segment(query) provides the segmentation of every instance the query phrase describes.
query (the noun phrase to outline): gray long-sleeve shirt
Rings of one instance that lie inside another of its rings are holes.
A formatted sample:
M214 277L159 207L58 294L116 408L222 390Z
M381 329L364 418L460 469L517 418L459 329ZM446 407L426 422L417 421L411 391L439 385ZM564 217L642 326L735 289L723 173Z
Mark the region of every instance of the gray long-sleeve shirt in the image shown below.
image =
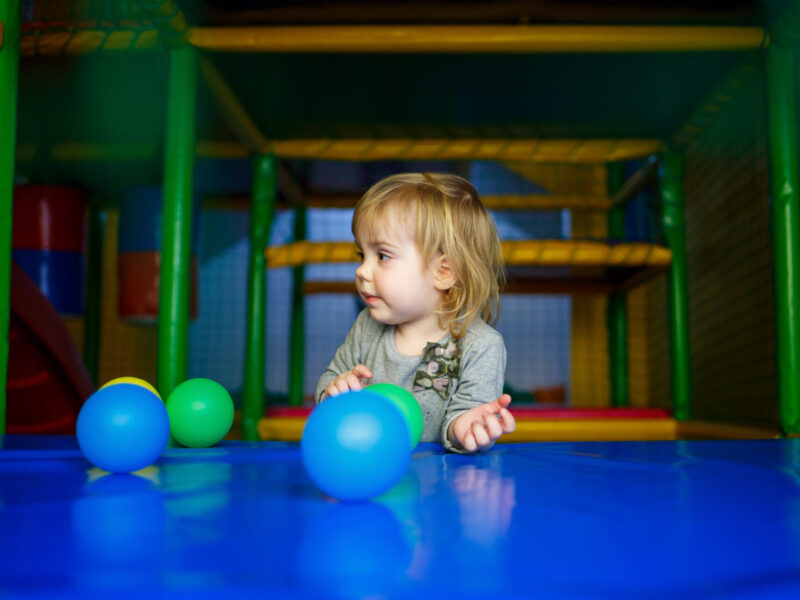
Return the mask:
M358 364L363 364L371 370L373 377L368 383L391 383L412 391L423 411L424 423L421 442L440 442L447 450L455 450L447 438L447 432L453 420L471 408L498 398L502 393L506 364L506 349L501 335L489 325L479 321L472 324L462 338L459 375L453 378L445 400L433 388L414 392L414 382L417 371L426 369L421 356L405 356L397 350L394 339L394 327L377 322L369 314L366 308L359 315L344 341L318 382L315 396L317 404L324 399L326 386L338 376L352 369ZM453 338L448 334L438 343L446 343Z

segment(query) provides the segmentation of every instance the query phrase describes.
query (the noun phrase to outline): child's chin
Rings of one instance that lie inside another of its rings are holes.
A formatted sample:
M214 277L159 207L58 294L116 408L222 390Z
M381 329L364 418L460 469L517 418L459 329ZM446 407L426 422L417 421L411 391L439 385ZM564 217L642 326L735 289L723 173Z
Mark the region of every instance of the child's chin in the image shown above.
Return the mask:
M399 322L390 316L385 315L379 310L375 307L368 307L370 314L374 320L380 323L387 325L395 325Z

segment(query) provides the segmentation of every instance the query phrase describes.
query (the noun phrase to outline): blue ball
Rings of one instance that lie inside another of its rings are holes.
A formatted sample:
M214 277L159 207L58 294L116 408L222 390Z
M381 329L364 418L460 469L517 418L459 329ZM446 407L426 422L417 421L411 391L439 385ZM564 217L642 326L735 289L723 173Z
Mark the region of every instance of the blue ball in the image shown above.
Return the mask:
M95 466L106 471L126 473L141 469L153 463L165 449L169 436L169 417L164 403L153 393L140 385L128 384L116 384L97 391L88 398L81 409L77 422L77 441L84 455Z
M313 411L307 420L301 440L301 452L304 465L313 482L326 494L339 500L361 500L376 496L392 487L402 476L408 465L410 454L408 441L410 434L404 418L394 405L382 395L364 390L328 398Z

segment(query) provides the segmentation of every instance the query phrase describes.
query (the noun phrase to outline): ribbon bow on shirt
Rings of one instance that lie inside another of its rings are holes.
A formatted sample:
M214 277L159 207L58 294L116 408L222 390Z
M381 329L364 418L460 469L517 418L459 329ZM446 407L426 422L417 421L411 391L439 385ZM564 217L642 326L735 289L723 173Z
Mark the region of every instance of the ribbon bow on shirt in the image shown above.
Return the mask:
M460 367L460 340L452 340L443 344L429 342L424 349L422 357L422 368L416 372L414 379L414 391L423 391L427 389L433 389L445 400L447 400L453 378L459 377Z

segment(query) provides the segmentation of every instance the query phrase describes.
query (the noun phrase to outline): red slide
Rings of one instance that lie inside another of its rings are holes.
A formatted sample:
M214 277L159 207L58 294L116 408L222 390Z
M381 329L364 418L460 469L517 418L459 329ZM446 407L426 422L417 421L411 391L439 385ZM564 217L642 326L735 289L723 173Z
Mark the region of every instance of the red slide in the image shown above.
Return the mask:
M94 390L94 385L73 340L53 306L36 285L20 267L12 262L11 281L11 307L9 337L9 358L6 394L7 398L6 433L74 434L78 413L84 401Z

